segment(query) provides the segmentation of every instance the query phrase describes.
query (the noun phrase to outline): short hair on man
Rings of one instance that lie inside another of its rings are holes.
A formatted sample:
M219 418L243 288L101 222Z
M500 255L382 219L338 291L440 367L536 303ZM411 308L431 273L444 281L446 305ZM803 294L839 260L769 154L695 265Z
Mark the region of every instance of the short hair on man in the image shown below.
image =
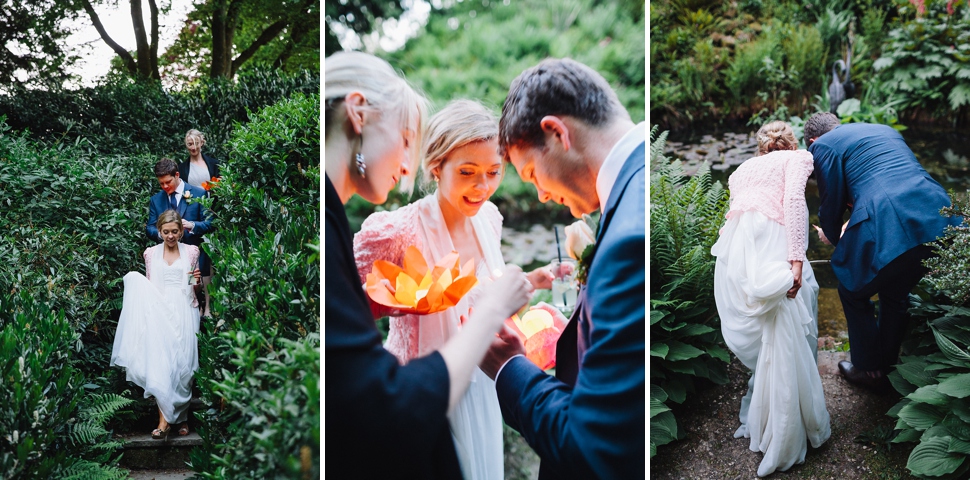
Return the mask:
M178 174L178 170L177 165L174 161L168 158L162 158L155 164L154 171L156 177L161 177L169 175L174 176Z
M574 117L593 127L605 126L617 117L629 119L629 114L623 107L610 85L598 72L583 64L568 58L544 60L537 65L524 71L512 82L508 96L505 100L499 125L499 138L500 154L506 158L508 148L519 145L529 147L542 148L546 142L540 123L542 118L549 115Z
M807 120L803 128L803 136L807 147L813 143L811 139L820 137L837 127L841 124L839 118L835 115L829 112L821 112L813 115Z

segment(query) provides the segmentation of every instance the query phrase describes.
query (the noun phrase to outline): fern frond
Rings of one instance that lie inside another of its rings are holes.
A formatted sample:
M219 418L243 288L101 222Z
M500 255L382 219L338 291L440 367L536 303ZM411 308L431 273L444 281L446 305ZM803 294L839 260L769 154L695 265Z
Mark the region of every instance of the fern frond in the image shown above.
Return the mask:
M71 459L72 462L60 468L56 474L51 477L61 480L121 480L129 477L129 472L120 468L104 466L97 463L82 459Z

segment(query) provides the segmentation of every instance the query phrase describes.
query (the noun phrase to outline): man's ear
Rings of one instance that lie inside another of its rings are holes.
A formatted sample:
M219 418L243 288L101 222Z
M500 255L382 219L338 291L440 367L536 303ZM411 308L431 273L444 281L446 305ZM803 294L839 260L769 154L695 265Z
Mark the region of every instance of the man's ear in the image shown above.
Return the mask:
M362 92L354 91L346 95L343 104L346 111L347 117L351 124L356 134L360 135L365 121L365 117L366 113L364 107L367 103L366 99Z
M571 141L568 127L565 124L560 117L549 115L544 117L540 121L540 125L543 131L546 135L547 145L550 137L561 144L564 151L568 151L571 146Z

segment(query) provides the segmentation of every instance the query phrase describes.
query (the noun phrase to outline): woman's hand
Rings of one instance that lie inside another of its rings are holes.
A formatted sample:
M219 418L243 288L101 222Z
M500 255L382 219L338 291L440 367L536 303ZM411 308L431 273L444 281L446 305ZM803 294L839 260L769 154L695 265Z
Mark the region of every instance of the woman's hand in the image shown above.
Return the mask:
M817 225L812 225L815 229L816 230L820 240L821 241L825 244L831 246L832 244L827 238L824 233L822 229Z
M195 280L195 284L193 285L197 287L197 288L202 286L202 279L200 269L197 268L191 272Z
M498 331L505 319L510 317L527 304L531 297L533 290L527 277L518 266L508 265L494 281L482 287L481 296L476 300L475 307L476 311L474 315L470 315L470 322L480 321L491 322L495 325L494 331Z
M544 289L551 289L554 277L551 270L551 267L547 265L543 267L538 268L527 274L528 279L535 290Z
M792 288L788 290L787 295L788 298L795 298L796 295L802 284L802 271L803 261L791 261L791 271L794 277L793 284Z

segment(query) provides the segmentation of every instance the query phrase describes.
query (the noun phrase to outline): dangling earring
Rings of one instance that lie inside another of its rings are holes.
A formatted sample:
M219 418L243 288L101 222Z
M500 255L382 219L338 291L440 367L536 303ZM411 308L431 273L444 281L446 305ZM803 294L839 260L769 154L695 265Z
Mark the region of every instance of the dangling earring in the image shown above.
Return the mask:
M360 144L358 152L355 155L355 163L357 171L361 178L366 178L366 166L364 157L360 151L362 148L363 141L362 134L360 134Z

